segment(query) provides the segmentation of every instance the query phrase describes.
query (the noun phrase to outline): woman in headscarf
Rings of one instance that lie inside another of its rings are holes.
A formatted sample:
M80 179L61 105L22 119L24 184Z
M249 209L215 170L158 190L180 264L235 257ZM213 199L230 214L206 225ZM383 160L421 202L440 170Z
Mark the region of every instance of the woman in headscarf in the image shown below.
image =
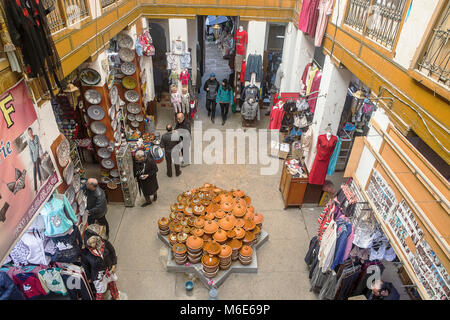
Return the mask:
M138 182L140 192L144 195L146 202L141 206L144 207L152 203L151 197L153 194L153 201L157 201L157 191L159 187L157 180L157 176L158 168L150 152L146 158L144 151L141 150L137 151L135 156L134 171L134 175Z

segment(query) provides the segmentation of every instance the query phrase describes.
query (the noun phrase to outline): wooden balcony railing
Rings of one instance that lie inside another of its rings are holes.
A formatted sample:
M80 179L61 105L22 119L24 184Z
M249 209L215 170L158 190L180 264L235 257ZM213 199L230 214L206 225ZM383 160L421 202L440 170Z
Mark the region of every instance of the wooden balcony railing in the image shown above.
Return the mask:
M400 28L407 0L350 0L348 6L347 12L343 23L360 33L362 33L368 38L376 42L389 49L393 48Z
M89 16L89 8L87 2L89 0L42 0L43 5L47 9L53 7L54 9L47 16L47 21L49 28L52 33L55 33L67 27L74 27L78 23L85 18Z

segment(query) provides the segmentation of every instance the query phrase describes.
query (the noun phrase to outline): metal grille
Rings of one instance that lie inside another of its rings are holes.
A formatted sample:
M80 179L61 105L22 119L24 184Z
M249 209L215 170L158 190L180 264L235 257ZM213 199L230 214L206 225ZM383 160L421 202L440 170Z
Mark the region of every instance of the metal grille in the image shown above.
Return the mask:
M392 49L402 20L403 14L407 0L377 0L372 3L369 17L367 21L367 27L365 33L368 37L377 42L390 49Z
M54 10L46 16L47 22L49 28L51 33L54 33L64 28L65 24L63 17L62 17L60 9L58 4L57 1L53 0L42 0L43 6L47 9L54 5Z
M350 0L348 10L345 18L344 23L359 32L363 34L372 40L392 50L401 22L407 0Z
M88 12L86 2L86 0L63 0L63 2L66 12L68 25L70 25L74 24L78 22L85 17L88 16Z
M345 16L344 23L361 33L363 32L371 0L350 0L350 1L346 17Z
M450 44L449 40L450 28L450 4L448 4L446 9L444 10L441 18L431 34L431 39L425 51L422 59L420 59L417 68L418 70L424 73L429 77L438 82L448 87L450 86L450 80L449 82L450 72L449 62L450 58Z
M117 0L101 0L101 4L102 8L104 8L114 3Z

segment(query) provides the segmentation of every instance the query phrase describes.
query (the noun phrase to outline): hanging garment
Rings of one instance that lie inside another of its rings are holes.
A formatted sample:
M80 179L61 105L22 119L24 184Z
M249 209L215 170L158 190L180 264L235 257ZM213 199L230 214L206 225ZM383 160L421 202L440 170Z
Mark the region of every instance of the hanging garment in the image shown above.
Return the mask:
M334 150L337 140L337 136L331 136L329 141L325 134L318 137L317 148L317 152L309 177L309 184L323 185L325 181L327 171L330 158Z
M337 224L333 219L329 224L323 235L322 240L320 244L320 248L318 258L319 256L319 266L322 270L323 273L329 270L332 264L334 256L336 244L337 236Z
M300 30L308 34L311 34L307 31L310 30L314 27L315 30L315 25L318 21L314 19L315 13L317 9L318 4L318 0L305 0L302 2L302 6L299 19L299 26L298 26Z
M11 251L9 255L15 267L28 264L28 262L27 258L30 253L30 249L26 246L22 240L19 240Z
M186 54L180 56L180 68L183 69L187 69L191 68L191 57L190 53L186 53Z
M35 232L27 232L23 235L21 239L25 245L29 248L29 253L27 257L28 264L40 264L47 265L50 261L50 257L46 256L44 244L44 235L37 231Z
M185 113L189 113L190 111L190 94L188 93L184 93L186 94L181 94L182 112Z
M276 74L275 79L274 85L276 89L280 89L281 85L281 81L285 74L283 68L283 64L281 63L278 67Z
M349 258L351 249L352 249L354 237L354 226L352 225L351 229L350 234L348 237L346 247L344 252L343 261L347 260Z
M243 64L245 60L245 56L244 55L236 54L235 56L234 65L234 69L238 72L242 72L242 70Z
M49 237L60 236L66 234L73 225L78 220L69 202L64 195L62 201L54 196L52 199L45 204L40 213L43 217L45 222L46 228L44 234Z
M248 42L248 35L246 31L245 30L241 31L237 30L235 34L234 39L236 42L236 54L244 56L245 54L245 46Z
M245 101L252 99L256 101L258 101L260 98L260 90L257 86L253 85L249 85L245 87L242 93L241 99Z
M41 283L45 283L45 284L49 291L54 293L63 295L67 295L67 290L63 280L61 276L61 269L59 268L49 268L51 269L42 270L38 272L38 278L40 279Z
M256 55L250 54L247 58L246 70L245 77L245 81L250 81L252 73L256 73L255 81L257 82L261 82L263 78L262 61L262 56L260 55Z
M316 74L319 70L315 65L312 65L309 69L307 76L306 83L306 95L308 95L310 94L313 81Z
M343 262L343 259L346 248L348 237L349 236L351 232L352 226L350 223L343 221L345 220L338 219L337 222L338 227L337 234L337 238L334 256L333 262L332 263L330 269L334 269Z
M187 85L189 84L190 76L188 71L183 70L180 74L180 78L179 78L181 82L182 85Z
M178 68L179 63L177 62L179 61L178 56L174 55L170 53L166 53L167 57L167 69L173 70L177 70Z
M319 2L321 0L312 0L309 13L308 24L306 32L310 37L314 38L315 36L316 31L318 23L319 11L318 12Z
M269 130L280 130L281 126L281 123L285 113L283 108L283 104L282 101L280 105L280 103L276 105L273 106L270 113L270 117Z
M329 165L327 171L327 175L333 175L335 171L338 159L340 152L342 141L342 140L339 136L336 145L336 146L330 159Z
M180 40L173 40L172 43L172 53L176 55L181 55L185 54L186 49L186 45L184 41Z
M305 67L303 72L301 80L302 82L302 90L304 93L302 94L306 94L306 90L307 86L306 86L308 75L310 68L312 65L312 63L308 63Z
M318 7L319 14L318 15L317 27L315 31L315 46L319 48L322 44L322 42L327 25L329 15L331 15L333 10L333 6L334 0L320 0Z
M77 263L81 252L82 242L81 235L77 226L74 226L72 232L66 235L60 237L56 237L52 238L52 242L55 246L56 250L54 255L52 257L52 261L58 262L73 263Z
M303 157L306 159L304 160L308 159L309 154L312 143L313 133L311 126L302 136L301 139L301 147L303 155Z
M245 81L246 65L246 60L243 60L241 68L240 77L239 81L243 83Z
M311 91L310 89L311 94L307 98L310 109L310 112L314 113L315 112L315 108L319 94L322 73L323 72L319 71L315 74L311 87Z
M336 290L337 278L337 274L333 272L329 272L325 281L319 294L319 300L331 300L334 298Z
M241 113L244 119L249 121L254 120L257 116L257 115L259 107L257 100L252 103L248 100L249 101L246 100L243 104L241 109Z
M319 245L318 238L319 237L315 236L310 240L309 248L307 253L304 259L307 265L309 266L313 263L314 259L318 254L319 250Z

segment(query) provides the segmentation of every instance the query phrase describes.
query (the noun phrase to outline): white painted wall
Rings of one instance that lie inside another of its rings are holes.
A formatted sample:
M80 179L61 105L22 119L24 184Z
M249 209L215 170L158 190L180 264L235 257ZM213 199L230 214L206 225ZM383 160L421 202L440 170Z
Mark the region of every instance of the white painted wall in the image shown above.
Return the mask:
M188 48L191 48L192 70L192 83L194 84L196 83L197 75L197 53L196 46L198 41L197 24L197 20L195 19L189 19L187 20L188 30Z
M309 159L306 159L306 165L310 171L317 151L316 144L319 135L323 135L329 123L331 124L332 134L336 136L348 89L352 76L351 72L346 69L337 68L331 61L329 56L326 56L322 73L319 97L316 104L313 122L310 128L313 130L313 144L309 155Z
M169 19L169 32L170 44L172 43L171 42L178 39L178 37L187 44L188 38L188 32L187 19ZM171 48L170 45L168 48L172 49Z
M249 54L254 54L261 55L262 59L264 56L265 45L266 39L266 34L267 22L263 21L249 21L247 33L248 33L248 42L246 54L246 60ZM260 82L254 83L260 88ZM247 84L250 82L246 82L246 86Z
M295 49L295 45L297 33L297 28L291 23L289 23L286 28L285 32L285 36L283 46L282 65L282 69L284 73L284 76L281 81L280 86L280 92L290 92L290 88L292 76L292 65L295 59L296 52Z
M342 21L344 17L346 7L347 3L348 0L335 0L335 2L332 15L332 20L331 20L333 24L340 26Z
M400 36L397 45L394 60L407 70L410 67L411 61L424 35L425 30L429 23L432 15L437 5L439 0L417 0L412 2L412 6L410 14L408 18L405 22L400 32Z

